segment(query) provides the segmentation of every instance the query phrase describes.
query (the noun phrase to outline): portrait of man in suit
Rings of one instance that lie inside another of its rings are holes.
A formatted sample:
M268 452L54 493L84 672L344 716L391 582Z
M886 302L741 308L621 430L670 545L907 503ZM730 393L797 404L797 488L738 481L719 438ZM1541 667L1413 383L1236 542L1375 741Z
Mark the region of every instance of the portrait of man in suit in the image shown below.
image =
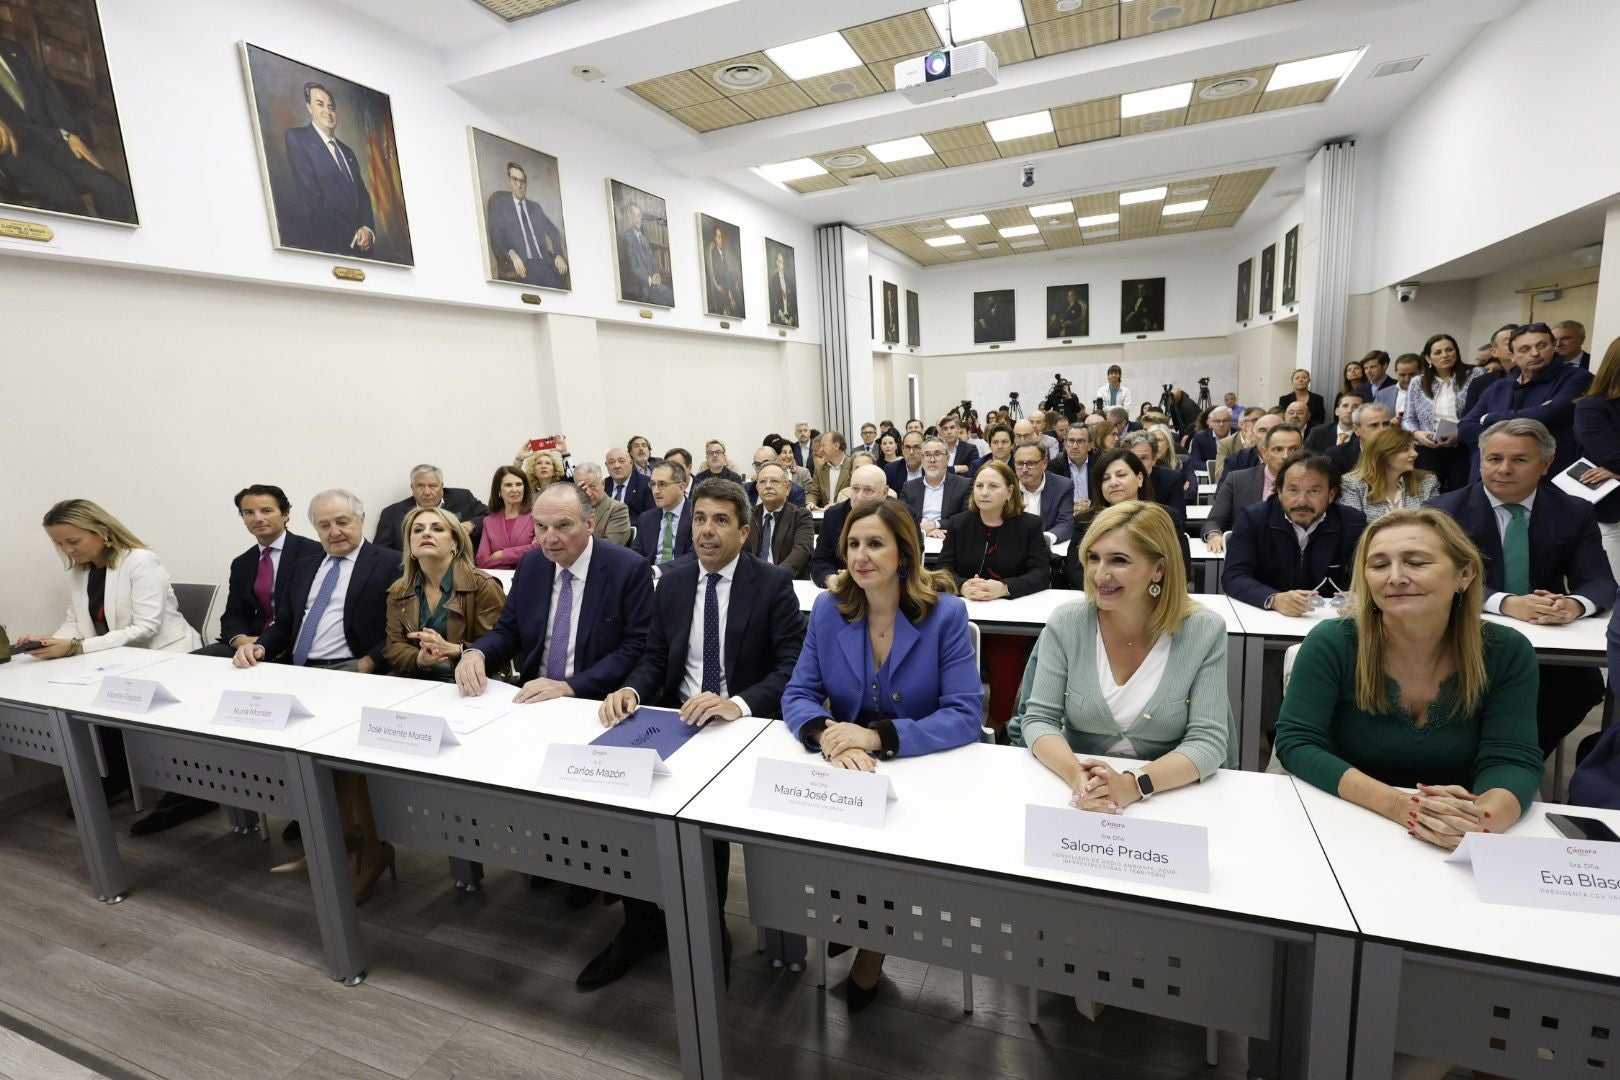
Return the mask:
M742 273L740 262L741 241L739 227L704 214L699 214L700 241L702 245L705 288L705 314L724 317L743 318L745 314Z
M1258 309L1258 314L1269 314L1275 310L1275 279L1276 245L1272 244L1263 249L1261 256Z
M0 203L103 221L138 224L124 154L122 136L98 18L94 3L86 5L82 22L68 12L54 11L55 19L23 24L0 21L1 33L18 37L0 36Z
M414 263L389 95L243 42L244 69L276 247L407 266Z
M1122 282L1121 319L1121 334L1163 331L1165 324L1165 278L1127 280Z
M919 348L921 344L920 337L920 306L919 295L915 291L907 290L906 295L907 345L911 348Z
M771 325L793 328L799 327L798 293L794 250L789 246L767 238L765 242L768 279L768 290L770 307L769 320Z
M1297 293L1297 280L1298 246L1300 228L1297 224L1285 234L1283 260L1283 271L1281 295L1281 303L1286 306L1296 303Z
M610 205L616 238L615 251L618 297L623 302L674 308L666 207L663 199L615 180L609 180Z
M572 289L561 199L557 158L476 128L469 128L476 182L479 191L490 280L565 291Z
M1089 335L1089 286L1085 284L1073 284L1064 286L1048 286L1047 291L1047 338L1064 338Z
M1236 309L1236 321L1247 322L1252 316L1253 259L1248 259L1240 263L1237 270Z
M884 330L883 341L888 344L898 344L900 337L900 323L898 289L894 283L884 281L882 286L883 322Z
M974 340L976 344L1014 341L1015 333L1014 290L998 290L974 293Z

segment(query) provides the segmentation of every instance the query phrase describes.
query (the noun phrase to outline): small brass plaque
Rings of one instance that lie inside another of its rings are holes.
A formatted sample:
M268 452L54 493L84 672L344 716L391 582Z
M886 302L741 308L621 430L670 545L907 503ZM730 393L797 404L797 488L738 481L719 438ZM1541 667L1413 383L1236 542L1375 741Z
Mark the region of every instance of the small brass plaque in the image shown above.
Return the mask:
M993 344L988 347L992 350L996 350L1000 348L1000 344Z
M529 293L525 293L520 296L523 303L533 305L540 305L542 301L541 297L537 294Z
M779 337L783 338L787 338L787 332L784 328L784 330L778 330Z
M719 325L721 329L730 329L732 324L728 321L722 320Z
M638 314L642 319L652 319L653 315L652 311L647 309L641 309Z
M0 219L0 237L41 242L50 242L55 235L47 225L12 219Z
M365 280L365 272L357 268L339 266L333 268L333 275L340 280L360 282Z

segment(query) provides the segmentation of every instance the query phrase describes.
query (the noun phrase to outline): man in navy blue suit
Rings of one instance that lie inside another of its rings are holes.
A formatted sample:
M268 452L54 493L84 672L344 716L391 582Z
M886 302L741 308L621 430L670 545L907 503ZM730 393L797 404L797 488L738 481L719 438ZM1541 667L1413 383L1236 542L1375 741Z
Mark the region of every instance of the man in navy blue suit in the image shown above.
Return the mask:
M1326 457L1298 450L1279 467L1272 496L1242 508L1234 520L1222 578L1226 593L1236 600L1296 618L1308 614L1319 586L1329 594L1350 589L1356 546L1367 522L1361 511L1339 504L1340 473Z
M572 484L553 484L537 497L533 510L536 550L522 557L511 592L495 627L463 651L454 673L462 694L475 697L483 692L489 673L515 661L523 685L513 701L521 703L564 697L601 698L620 686L645 646L653 614L653 584L646 562L625 547L593 541L594 511L583 491Z
M1459 422L1458 437L1462 443L1478 447L1471 470L1471 479L1480 476L1478 455L1483 446L1482 430L1503 420L1528 419L1543 423L1557 444L1551 467L1555 472L1570 466L1581 454L1573 429L1574 400L1585 395L1593 380L1592 373L1574 366L1556 354L1552 330L1543 322L1518 327L1510 336L1509 342L1517 375L1500 379L1478 396Z
M598 712L605 727L618 724L643 705L676 710L685 724L735 720L743 716L779 718L781 696L796 663L803 641L803 622L789 572L745 553L751 510L740 485L724 480L707 480L693 494L693 540L696 557L669 569L660 580L648 646L620 688L606 696ZM623 926L611 942L578 974L576 986L591 991L617 980L640 959L667 946L664 920L654 902L625 898ZM729 844L715 844L715 874L723 906L729 862Z
M570 279L565 241L560 230L553 224L540 206L527 198L528 180L525 170L518 163L508 163L506 169L509 191L492 193L487 204L487 219L491 249L498 261L500 279L556 289L569 289Z
M867 502L879 501L887 497L886 482L881 469L875 465L860 465L851 475L848 499L827 508L817 534L816 544L810 566L812 579L817 586L824 587L829 576L845 568L838 542L845 520L853 509ZM922 537L919 523L918 541L921 548Z
M1225 438L1230 432L1232 424L1232 410L1222 404L1211 410L1208 416L1206 429L1193 435L1189 445L1189 454L1194 460L1196 469L1208 469L1217 457L1219 440Z
M292 246L341 255L372 257L376 239L373 208L360 163L353 149L335 137L338 118L336 102L331 92L319 82L305 82L303 89L304 102L312 123L284 131L284 144L293 179L306 214L301 230L295 226L290 237L286 235L288 222L282 224L285 240Z
M627 507L633 522L639 519L640 515L653 508L654 504L649 478L637 470L628 452L621 447L611 447L604 456L604 463L608 476L604 483L607 494Z
M966 475L970 470L973 463L979 456L976 447L962 438L962 430L959 418L954 412L943 417L939 424L939 435L945 441L948 458L948 470L956 475Z
M902 438L902 457L893 462L880 464L885 472L889 489L897 494L901 493L910 481L923 479L923 454L924 436L919 432L907 432Z
M1013 455L1015 470L1022 492L1026 512L1038 516L1049 547L1054 544L1069 541L1073 533L1073 485L1069 480L1048 470L1045 448L1038 443L1027 443L1016 448Z
M648 563L665 564L689 554L692 549L691 526L691 509L686 494L688 471L678 460L666 459L653 466L651 484L654 507L641 515L638 520L634 548Z
M1559 625L1598 614L1613 605L1616 585L1604 551L1592 506L1542 482L1560 448L1544 424L1528 419L1511 419L1491 425L1481 438L1481 481L1435 498L1429 505L1454 516L1480 550L1485 559L1485 611L1532 623ZM1603 682L1597 669L1543 666L1538 704L1539 739L1544 754L1549 754L1603 696Z

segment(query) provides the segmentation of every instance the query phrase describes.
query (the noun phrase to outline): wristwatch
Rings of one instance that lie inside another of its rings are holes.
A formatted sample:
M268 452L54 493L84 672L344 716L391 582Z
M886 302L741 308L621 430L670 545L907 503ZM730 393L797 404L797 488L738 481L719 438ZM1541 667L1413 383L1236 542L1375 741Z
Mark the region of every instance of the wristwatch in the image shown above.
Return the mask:
M1155 792L1155 787L1150 776L1144 772L1127 772L1132 778L1138 788L1142 801L1150 800Z
M1275 601L1277 594L1273 593L1264 600L1263 604L1263 608L1268 611L1273 610Z

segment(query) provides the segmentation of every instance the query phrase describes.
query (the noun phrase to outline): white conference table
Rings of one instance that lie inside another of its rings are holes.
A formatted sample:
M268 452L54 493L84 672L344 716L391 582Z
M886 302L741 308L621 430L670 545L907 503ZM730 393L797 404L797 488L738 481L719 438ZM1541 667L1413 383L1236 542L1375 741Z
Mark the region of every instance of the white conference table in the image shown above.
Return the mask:
M750 916L758 925L885 952L1025 986L1161 1015L1272 1043L1284 1075L1343 1077L1348 1036L1355 925L1288 778L1236 771L1131 808L1132 816L1207 827L1212 888L1204 893L1024 865L1025 804L1065 806L1069 791L1027 749L979 743L936 754L881 762L896 795L881 829L822 821L750 805L756 765L762 759L819 763L779 724L758 737L679 814L700 1017L717 1022L700 1032L706 1078L729 1076L729 1038L719 943L720 913L711 885L712 839L745 846Z
M1608 1075L1620 1061L1620 927L1613 916L1481 902L1470 866L1444 862L1445 851L1407 836L1399 826L1295 778L1296 788L1363 937L1355 1060L1355 1077L1388 1077L1396 1051L1497 1075L1554 1078ZM1548 810L1598 818L1620 833L1620 812L1534 803L1510 834L1557 837L1544 818Z

